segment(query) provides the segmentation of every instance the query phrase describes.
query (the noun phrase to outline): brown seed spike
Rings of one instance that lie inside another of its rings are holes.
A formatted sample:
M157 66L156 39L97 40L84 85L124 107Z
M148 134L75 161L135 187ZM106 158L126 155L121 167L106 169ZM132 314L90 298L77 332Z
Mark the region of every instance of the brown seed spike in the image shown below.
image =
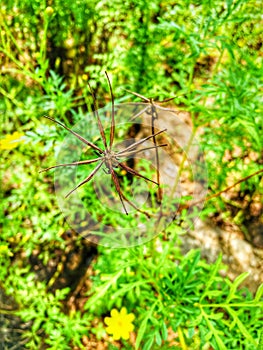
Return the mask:
M41 172L47 171L55 168L71 166L82 166L98 162L98 163L92 172L82 181L73 188L66 196L66 198L79 188L89 182L96 174L103 165L106 166L111 177L125 213L128 216L128 212L124 202L126 202L131 205L134 209L150 218L150 214L140 209L127 198L121 189L120 182L114 168L119 168L123 169L127 172L144 180L154 183L159 186L159 177L156 182L139 173L135 170L129 167L120 160L122 158L126 158L137 153L150 149L157 149L159 147L165 147L166 144L157 145L155 137L165 131L166 129L156 132L154 132L154 126L152 129L152 134L140 140L135 142L121 151L115 153L112 149L115 135L115 114L114 97L109 77L105 71L110 90L112 107L111 110L110 137L109 144L107 141L105 133L97 108L97 101L92 89L89 85L93 100L94 108L93 112L96 118L98 125L101 139L103 140L104 149L99 148L97 145L87 140L60 122L53 119L47 116L44 117L56 123L64 128L85 144L91 147L95 153L101 156L94 159L89 159L81 161L55 165L45 169L41 170ZM152 138L154 146L137 149L137 147Z

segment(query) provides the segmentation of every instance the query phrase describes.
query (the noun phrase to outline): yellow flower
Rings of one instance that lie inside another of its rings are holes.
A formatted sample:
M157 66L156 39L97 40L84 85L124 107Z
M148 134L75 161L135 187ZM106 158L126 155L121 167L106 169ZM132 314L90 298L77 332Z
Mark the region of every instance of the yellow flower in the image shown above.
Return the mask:
M19 143L24 142L23 136L25 135L16 131L12 134L11 135L7 135L1 140L0 141L0 149L3 150L10 150L17 147Z
M124 306L119 313L118 310L114 309L111 310L111 317L105 317L104 321L108 327L106 329L107 333L112 334L114 340L118 340L121 338L128 340L130 332L134 330L134 326L132 323L135 317L134 314L127 314L127 310Z

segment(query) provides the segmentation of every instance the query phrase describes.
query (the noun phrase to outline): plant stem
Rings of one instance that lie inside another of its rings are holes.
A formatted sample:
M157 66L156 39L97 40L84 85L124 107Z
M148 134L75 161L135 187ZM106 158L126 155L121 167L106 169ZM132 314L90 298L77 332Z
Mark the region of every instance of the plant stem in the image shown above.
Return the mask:
M184 337L183 332L180 326L179 325L177 330L180 343L183 350L187 350L187 345L186 345Z
M239 180L235 183L233 185L229 186L226 188L214 194L202 199L198 200L194 202L190 203L188 207L193 205L195 205L203 201L207 201L211 199L219 196L223 193L228 191L240 183L245 181L252 177L257 175L261 173L263 173L263 169L261 169L247 176L246 177ZM183 207L186 208L188 208L187 207Z

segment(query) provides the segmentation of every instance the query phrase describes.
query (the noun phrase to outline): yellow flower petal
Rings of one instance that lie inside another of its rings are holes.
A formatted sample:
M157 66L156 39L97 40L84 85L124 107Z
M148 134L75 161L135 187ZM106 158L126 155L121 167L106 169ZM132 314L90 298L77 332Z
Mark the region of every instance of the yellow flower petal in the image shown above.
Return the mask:
M25 141L23 140L24 134L22 133L20 133L16 131L12 134L7 135L1 140L0 141L0 149L3 150L10 150L17 147L20 144L18 143L22 143Z
M124 307L123 306L120 312L120 315L123 316L127 315L127 309Z
M111 315L113 318L118 316L119 313L117 309L112 309L110 315L111 313Z
M106 324L106 325L110 325L111 323L111 318L110 317L106 317L105 316L104 321Z
M131 322L135 319L135 318L134 314L129 314L126 316L128 321Z

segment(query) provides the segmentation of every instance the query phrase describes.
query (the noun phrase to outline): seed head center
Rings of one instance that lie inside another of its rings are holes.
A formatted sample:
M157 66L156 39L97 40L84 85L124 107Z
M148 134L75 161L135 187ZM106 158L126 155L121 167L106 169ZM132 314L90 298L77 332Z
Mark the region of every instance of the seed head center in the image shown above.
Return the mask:
M116 153L111 150L105 150L104 157L105 155L105 163L108 169L110 168L110 163L111 165L111 167L115 168L118 167L118 163L119 163L116 156Z

